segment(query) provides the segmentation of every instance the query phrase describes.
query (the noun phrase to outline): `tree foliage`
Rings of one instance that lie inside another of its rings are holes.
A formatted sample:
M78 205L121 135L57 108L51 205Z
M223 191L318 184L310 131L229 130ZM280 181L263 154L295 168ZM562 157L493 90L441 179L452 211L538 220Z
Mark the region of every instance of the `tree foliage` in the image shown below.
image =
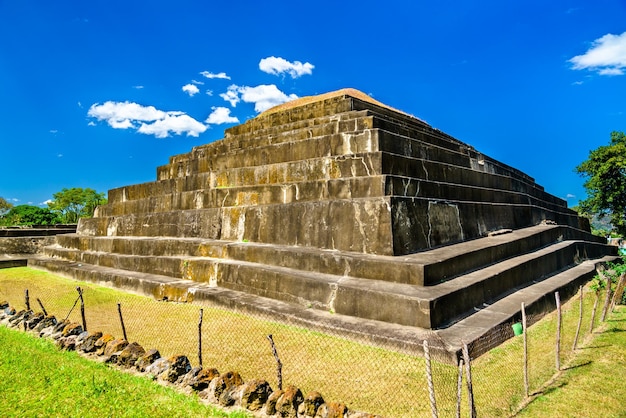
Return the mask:
M53 201L48 203L49 208L60 215L64 223L77 223L80 217L92 217L96 207L107 202L104 197L104 193L99 193L92 189L88 188L65 188L58 192L53 194Z
M13 207L0 219L0 223L4 226L25 225L54 225L60 223L61 221L58 215L47 208L42 208L30 205L19 205L14 207Z
M10 210L13 206L13 204L12 204L5 199L1 197L0 198L0 217L2 216Z
M594 150L590 151L588 159L576 167L576 171L587 179L584 184L588 198L580 202L581 209L585 212L598 215L600 217L609 216L613 226L620 235L626 236L626 135L622 132L612 132L610 144L605 146L601 146Z

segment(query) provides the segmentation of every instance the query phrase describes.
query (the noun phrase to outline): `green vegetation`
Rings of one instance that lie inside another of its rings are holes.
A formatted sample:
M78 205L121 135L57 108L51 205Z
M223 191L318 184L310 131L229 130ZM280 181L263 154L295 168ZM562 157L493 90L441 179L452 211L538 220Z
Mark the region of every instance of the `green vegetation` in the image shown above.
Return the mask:
M0 392L2 396L0 403L0 417L120 417L124 416L141 417L221 417L242 418L248 416L242 412L226 413L212 406L201 403L199 399L157 384L146 378L121 372L106 365L81 357L77 353L60 351L48 339L38 339L28 334L0 326L0 383Z
M0 218L0 226L26 225L52 225L60 223L61 220L57 214L48 209L30 205L19 205L11 208L5 215Z
M597 334L562 373L555 380L535 394L535 399L517 416L538 418L547 417L626 417L626 386L623 381L626 374L626 308L621 306L611 315L603 332Z
M283 365L284 385L296 385L305 393L318 389L328 401L345 402L349 408L394 417L411 417L430 416L424 362L421 357L404 354L289 325L204 306L203 363L205 367L215 367L221 372L238 371L245 380L256 378L267 379L275 389L276 365L266 337L272 333ZM544 384L554 378L554 343L556 316L553 312L529 328L529 370L530 390L537 398L522 412L522 416L536 416L526 412L544 408L543 416L620 416L626 409L616 401L601 402L603 394L626 400L626 388L614 389L626 369L626 310L622 307L602 326L596 314L595 332L589 337L590 317L596 293L588 285L584 291L583 325L577 351L571 350L579 312L578 297L563 305L561 362L564 367L551 385ZM67 315L77 297L76 286L83 288L88 328L119 336L121 332L116 307L120 302L129 339L140 343L146 348L158 348L165 357L175 354L185 354L197 365L197 337L198 305L167 303L87 283L70 280L28 268L0 269L0 299L7 299L19 309L24 305L24 289L29 288L32 306L36 297L40 298L48 311L60 317ZM477 359L472 364L475 400L479 416L496 417L512 416L525 401L522 370L523 346L521 337L515 337ZM457 370L455 366L434 361L433 365L435 389L440 416L454 416L456 408ZM103 386L105 379L88 375L80 389L89 394L97 391L92 384ZM570 396L581 397L585 407L567 409ZM593 386L592 396L587 398L583 389L573 395L568 390L579 387ZM5 338L0 334L0 368L6 361L4 350ZM467 392L463 389L462 416L467 416ZM76 308L69 319L80 323L80 314ZM5 388L0 382L0 393L14 392L13 388ZM141 393L131 385L127 392ZM0 416L7 416L6 411L0 405ZM17 394L10 404L19 404ZM25 389L19 396L29 396Z
M612 132L609 146L601 146L594 150L590 151L588 159L576 167L576 171L586 179L584 186L588 194L588 198L580 202L581 212L593 215L597 215L601 218L605 216L609 217L616 232L622 236L626 236L626 135L622 132Z
M59 214L63 222L68 224L77 223L79 218L86 217L92 217L96 207L101 204L105 204L106 200L103 193L99 193L92 189L88 188L73 188L69 189L65 188L58 192L53 194L53 201L48 203L49 208L53 211Z
M48 203L48 208L43 208L31 205L21 205L15 206L0 196L0 226L37 225L53 225L61 223L72 224L77 223L80 218L87 217L92 217L97 206L108 203L103 193L99 193L92 189L88 188L74 188L68 189L64 188L59 192L53 194L54 200Z
M0 218L13 207L13 204L12 204L2 197L0 197Z

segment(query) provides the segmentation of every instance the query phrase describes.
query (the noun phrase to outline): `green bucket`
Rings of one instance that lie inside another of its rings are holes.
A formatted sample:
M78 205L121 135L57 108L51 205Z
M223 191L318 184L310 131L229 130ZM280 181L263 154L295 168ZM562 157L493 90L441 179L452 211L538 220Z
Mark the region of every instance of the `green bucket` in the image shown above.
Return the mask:
M519 323L514 323L512 326L513 331L515 336L518 336L523 334L523 328L522 324L518 322Z

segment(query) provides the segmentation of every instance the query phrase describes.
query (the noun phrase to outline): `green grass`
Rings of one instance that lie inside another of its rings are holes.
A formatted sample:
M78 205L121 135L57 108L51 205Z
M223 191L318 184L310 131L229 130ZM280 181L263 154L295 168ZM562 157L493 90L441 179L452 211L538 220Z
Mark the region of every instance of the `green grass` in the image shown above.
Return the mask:
M532 402L517 415L521 417L626 417L626 385L624 381L626 374L626 307L620 306L609 318L604 329L593 337L580 352L551 383L537 392Z
M421 357L404 354L270 320L203 306L203 366L216 368L221 372L238 371L245 381L254 378L267 379L276 390L276 365L266 336L272 333L283 367L284 385L294 384L305 393L319 390L327 401L344 402L349 408L390 417L413 417L430 416L424 361ZM579 312L578 298L563 304L561 363L567 370L558 375L555 385L544 388L546 382L552 379L555 373L554 337L557 317L553 312L529 328L529 376L531 393L540 392L539 396L522 412L520 416L625 416L623 405L610 400L598 402L610 397L626 399L625 389L616 389L626 372L626 340L624 307L611 317L606 330L600 329L596 315L596 332L589 339L590 311L596 295L587 287L585 291L580 349L571 351ZM77 296L76 285L84 289L88 328L122 336L116 305L121 303L129 340L138 342L146 348L158 348L165 357L175 354L185 354L197 366L197 339L198 305L159 302L152 299L98 286L91 283L78 282L28 268L0 269L0 299L6 299L19 309L24 308L24 289L29 288L32 309L40 310L35 298L40 298L48 311L61 318L67 315ZM480 417L505 417L513 415L525 401L522 370L523 362L522 337L515 337L472 362L475 403ZM440 416L454 416L456 411L457 367L434 361L434 383ZM462 416L467 416L467 390L463 389ZM83 386L97 388L100 381L89 378ZM69 318L80 323L80 311L76 307ZM0 339L0 359L4 359L3 339ZM570 395L570 389L581 385L581 389ZM510 324L506 324L501 331L510 331ZM577 405L569 397L582 399ZM541 405L547 405L543 415Z
M0 416L5 417L162 417L247 417L243 412L226 413L210 405L202 404L198 398L183 394L171 388L162 386L144 377L123 373L104 364L83 358L76 353L58 350L52 342L46 339L38 339L29 334L0 326Z

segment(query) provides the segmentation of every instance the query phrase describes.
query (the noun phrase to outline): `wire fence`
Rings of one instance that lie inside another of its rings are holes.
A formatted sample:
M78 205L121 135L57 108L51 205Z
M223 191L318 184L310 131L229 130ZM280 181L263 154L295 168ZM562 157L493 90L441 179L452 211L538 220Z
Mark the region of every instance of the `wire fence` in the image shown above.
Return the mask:
M560 318L555 311L540 320L541 315L529 315L525 320L530 327L522 335L514 336L513 323L502 324L492 335L508 341L476 358L475 353L483 353L489 341L480 341L467 348L469 361L452 364L443 361L434 353L429 362L423 355L403 353L344 338L340 336L306 329L296 325L213 306L157 301L151 298L127 293L90 283L78 282L28 268L0 269L0 301L5 300L18 310L26 308L26 290L31 311L47 311L58 318L83 323L78 286L84 302L84 319L87 330L107 333L119 338L125 333L129 342L138 342L146 349L157 348L163 356L186 355L194 365L217 369L221 373L236 371L246 380L255 378L266 379L275 390L280 377L285 385L295 385L305 394L311 391L321 392L325 400L344 403L352 410L362 411L387 417L454 416L500 417L513 415L523 403L550 381L558 370L566 368L576 358L575 342L577 332L577 347L584 347L584 342L600 324L605 291L596 292L588 285L561 307ZM269 334L282 364L282 376L278 377L276 358L268 338ZM561 328L557 355L557 328Z

